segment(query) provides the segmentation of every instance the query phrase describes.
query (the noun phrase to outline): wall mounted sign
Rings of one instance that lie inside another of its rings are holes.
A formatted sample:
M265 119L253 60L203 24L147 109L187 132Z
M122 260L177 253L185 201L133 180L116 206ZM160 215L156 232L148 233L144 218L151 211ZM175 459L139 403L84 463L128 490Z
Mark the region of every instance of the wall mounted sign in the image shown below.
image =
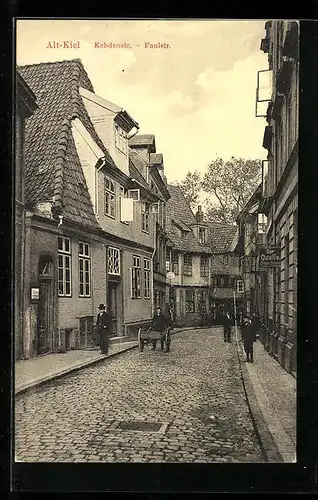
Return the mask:
M31 288L31 300L34 301L38 301L39 299L39 288Z
M281 251L280 247L268 247L266 248L261 248L259 251L259 270L263 270L280 267L281 257Z

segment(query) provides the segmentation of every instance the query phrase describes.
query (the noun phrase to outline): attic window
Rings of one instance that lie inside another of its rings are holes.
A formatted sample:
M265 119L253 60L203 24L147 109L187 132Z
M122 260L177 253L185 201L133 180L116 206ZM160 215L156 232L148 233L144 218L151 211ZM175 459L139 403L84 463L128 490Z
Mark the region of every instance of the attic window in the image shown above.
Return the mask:
M199 228L199 242L202 244L206 243L206 229L204 228Z
M119 125L115 124L115 144L117 148L125 154L127 154L128 150L128 145L127 136L125 132Z

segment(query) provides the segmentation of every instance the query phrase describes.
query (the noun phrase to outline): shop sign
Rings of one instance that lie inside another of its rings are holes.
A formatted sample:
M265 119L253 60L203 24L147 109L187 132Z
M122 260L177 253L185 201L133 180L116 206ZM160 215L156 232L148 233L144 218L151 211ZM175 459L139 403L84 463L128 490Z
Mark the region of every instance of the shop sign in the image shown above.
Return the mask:
M259 268L260 270L264 270L272 268L276 268L280 267L281 257L281 251L280 247L268 247L264 248L259 249Z

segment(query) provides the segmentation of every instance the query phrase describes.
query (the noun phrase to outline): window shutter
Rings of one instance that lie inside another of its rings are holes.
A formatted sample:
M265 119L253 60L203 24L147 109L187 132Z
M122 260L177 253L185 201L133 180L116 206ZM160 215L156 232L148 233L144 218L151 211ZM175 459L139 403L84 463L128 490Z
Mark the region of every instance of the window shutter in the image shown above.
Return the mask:
M133 198L122 198L120 199L121 207L121 221L124 222L133 221L133 202L134 202Z

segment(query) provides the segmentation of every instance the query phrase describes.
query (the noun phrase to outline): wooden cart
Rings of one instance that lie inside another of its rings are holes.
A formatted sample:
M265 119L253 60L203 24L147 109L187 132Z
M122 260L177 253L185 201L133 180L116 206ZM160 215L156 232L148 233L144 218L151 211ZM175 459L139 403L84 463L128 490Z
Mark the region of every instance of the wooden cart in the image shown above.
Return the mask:
M168 327L162 332L150 330L142 330L141 327L138 331L138 340L140 352L144 351L144 346L151 344L155 340L160 342L161 346L161 350L168 352L170 349L171 336L170 333L171 328Z

